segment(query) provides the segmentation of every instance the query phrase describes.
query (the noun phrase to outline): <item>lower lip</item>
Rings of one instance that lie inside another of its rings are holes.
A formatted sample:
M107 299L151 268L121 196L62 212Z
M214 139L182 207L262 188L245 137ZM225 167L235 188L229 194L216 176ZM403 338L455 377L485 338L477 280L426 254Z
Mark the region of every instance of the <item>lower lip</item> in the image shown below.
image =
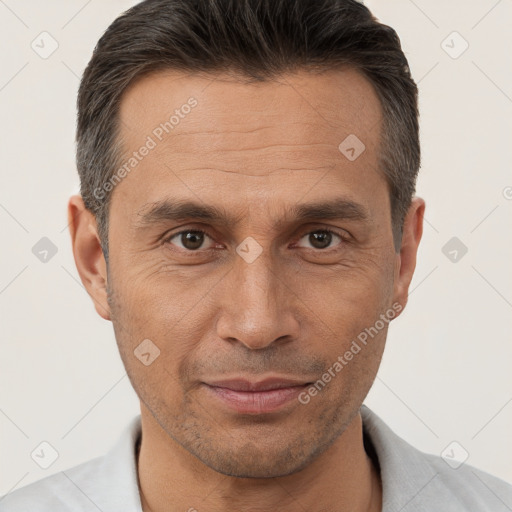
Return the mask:
M264 391L237 391L226 388L205 385L206 389L210 391L213 396L239 413L244 414L259 414L275 412L291 401L297 398L298 396L308 385L296 386L270 390Z

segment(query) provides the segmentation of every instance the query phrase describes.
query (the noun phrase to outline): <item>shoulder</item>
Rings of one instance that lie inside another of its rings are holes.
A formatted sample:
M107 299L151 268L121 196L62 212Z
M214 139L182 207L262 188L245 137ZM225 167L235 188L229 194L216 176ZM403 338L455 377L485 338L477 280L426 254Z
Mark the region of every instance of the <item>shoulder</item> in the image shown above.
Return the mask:
M99 457L44 478L11 492L0 498L0 512L56 512L72 510L78 512L94 510L98 510L87 496L87 489L82 489L84 482L95 482L103 457Z
M418 451L434 473L432 489L438 496L437 503L441 503L452 500L455 506L446 510L464 510L478 512L483 511L504 512L512 510L512 486L504 481L466 463L459 466L448 464L446 460L439 456L424 453Z
M500 479L465 463L459 465L449 458L425 453L417 449L393 432L378 416L364 405L361 412L365 437L370 441L380 466L383 489L383 512L411 511L420 512L439 512L468 512L510 512L512 508L512 486Z
M141 420L139 415L131 420L115 444L106 454L47 477L0 497L0 512L90 512L141 512L138 487L137 466L135 450L136 444L141 435Z

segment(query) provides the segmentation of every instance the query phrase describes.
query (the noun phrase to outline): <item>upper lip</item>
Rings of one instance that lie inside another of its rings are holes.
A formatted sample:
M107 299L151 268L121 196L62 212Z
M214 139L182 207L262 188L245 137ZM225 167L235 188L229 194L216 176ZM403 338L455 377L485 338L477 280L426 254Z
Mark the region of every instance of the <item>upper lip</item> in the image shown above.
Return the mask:
M307 384L307 382L289 378L271 377L258 381L254 381L244 378L227 379L210 381L204 383L210 386L227 388L236 391L263 391L290 387L303 386Z

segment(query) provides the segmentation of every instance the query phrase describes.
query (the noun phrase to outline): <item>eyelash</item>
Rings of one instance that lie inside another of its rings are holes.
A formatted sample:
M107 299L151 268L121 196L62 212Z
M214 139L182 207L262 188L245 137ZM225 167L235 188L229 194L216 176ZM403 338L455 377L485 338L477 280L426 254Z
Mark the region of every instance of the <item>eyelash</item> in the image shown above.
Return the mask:
M328 233L337 236L341 239L340 245L343 243L349 243L350 241L348 236L328 228L317 228L304 232L299 238L300 241L304 236L314 233ZM213 240L213 237L206 231L202 229L194 229L190 228L190 229L183 230L172 234L166 237L163 241L166 244L170 244L172 239L186 233L193 232L205 235ZM197 254L206 251L212 251L216 249L203 249L191 250L179 248L176 250L183 251L191 255ZM305 248L318 253L327 253L337 249L335 246L330 248L323 249Z

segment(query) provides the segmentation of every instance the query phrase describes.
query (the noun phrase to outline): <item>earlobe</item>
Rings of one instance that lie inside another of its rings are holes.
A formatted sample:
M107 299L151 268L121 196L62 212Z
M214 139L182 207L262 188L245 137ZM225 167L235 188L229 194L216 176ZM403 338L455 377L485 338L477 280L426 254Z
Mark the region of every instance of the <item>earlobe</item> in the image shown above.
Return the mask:
M97 313L106 320L111 320L110 311L107 299L107 268L105 259L102 251L95 216L85 207L82 197L78 195L72 195L68 203L68 220L75 263L82 282L93 301Z
M393 303L397 302L402 305L402 312L407 303L409 287L415 270L417 253L422 236L423 230L423 220L425 208L425 201L419 197L414 197L404 220L403 233L400 252L396 256L396 261Z

